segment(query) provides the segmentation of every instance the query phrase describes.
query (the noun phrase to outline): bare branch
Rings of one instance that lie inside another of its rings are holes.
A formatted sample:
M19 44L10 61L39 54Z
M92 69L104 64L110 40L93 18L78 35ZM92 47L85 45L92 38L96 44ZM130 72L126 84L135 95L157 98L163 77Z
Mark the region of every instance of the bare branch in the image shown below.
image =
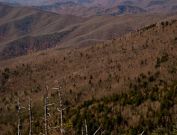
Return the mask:
M144 134L144 130L143 132L139 135L143 135Z
M96 135L97 133L101 128L100 126L95 132L93 135Z

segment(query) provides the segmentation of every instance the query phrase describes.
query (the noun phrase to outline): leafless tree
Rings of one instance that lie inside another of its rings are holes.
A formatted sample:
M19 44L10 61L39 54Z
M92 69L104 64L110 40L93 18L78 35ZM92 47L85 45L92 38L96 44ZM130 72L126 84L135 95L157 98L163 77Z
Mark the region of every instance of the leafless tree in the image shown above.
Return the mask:
M21 135L21 126L22 128L21 119L21 112L22 114L21 110L26 108L24 107L22 107L20 103L20 99L18 98L17 108L18 114L18 132L17 130L18 133L16 134Z
M144 130L143 132L139 135L143 135L144 134Z
M18 104L17 108L18 114L18 135L21 135L21 111L20 102L18 98L18 103L16 104Z
M44 97L44 135L48 135L49 131L48 133L49 129L53 129L50 127L49 128L48 118L50 115L49 110L49 106L55 105L53 104L49 104L48 90L48 86L46 84L46 93Z
M49 128L48 118L50 115L49 110L49 106L53 105L54 104L49 104L49 98L46 94L44 97L44 125L45 135L48 135L48 131L50 127Z
M88 129L87 122L86 119L84 123L85 131L85 135L88 135ZM93 135L96 135L101 128L101 125L94 133ZM83 127L82 129L82 135L83 133Z
M85 119L85 131L86 135L88 135L88 130L87 121Z
M48 117L50 114L49 115L49 110L48 106L49 108L48 94L48 87L46 84L46 92L44 96L44 135L48 135L48 126L49 128L48 123Z
M29 135L32 135L32 109L31 98L29 98L28 110L29 112Z
M94 133L93 135L96 135L101 128L100 126Z
M52 89L59 91L58 92L58 105L57 109L59 113L60 117L59 121L60 123L60 131L61 135L63 135L65 132L63 125L63 111L66 109L63 104L62 93L62 88L58 83L58 87Z
M43 134L48 135L48 97L46 94L44 97L44 131L45 133Z
M82 132L81 130L82 134L83 135L84 135L84 131L82 126Z

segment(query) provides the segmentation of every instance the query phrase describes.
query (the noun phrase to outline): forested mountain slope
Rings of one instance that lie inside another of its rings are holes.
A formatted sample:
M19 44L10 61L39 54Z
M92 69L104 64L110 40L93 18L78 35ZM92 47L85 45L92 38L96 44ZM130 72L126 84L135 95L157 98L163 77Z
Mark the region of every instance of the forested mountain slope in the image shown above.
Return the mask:
M34 125L33 130L36 135L43 131L43 97L45 93L45 87L47 83L49 88L48 95L51 103L57 101L57 93L52 88L58 85L57 80L62 87L64 99L64 104L68 107L64 114L65 129L67 134L81 134L83 122L86 118L90 135L101 125L101 132L107 135L128 134L134 135L139 134L144 131L147 134L176 134L175 126L177 122L176 120L177 108L177 37L177 20L175 16L173 18L149 25L141 29L110 41L92 46L76 49L72 48L62 49L53 49L9 60L3 61L0 64L1 69L0 80L0 99L1 105L0 114L2 119L0 119L1 131L2 134L15 134L17 122L15 107L18 96L23 106L27 106L27 97L32 96L34 119ZM50 109L51 115L49 122L52 126L58 126L58 115L54 106ZM28 133L28 113L25 112L23 118L23 134ZM50 130L50 134L56 135L59 130Z

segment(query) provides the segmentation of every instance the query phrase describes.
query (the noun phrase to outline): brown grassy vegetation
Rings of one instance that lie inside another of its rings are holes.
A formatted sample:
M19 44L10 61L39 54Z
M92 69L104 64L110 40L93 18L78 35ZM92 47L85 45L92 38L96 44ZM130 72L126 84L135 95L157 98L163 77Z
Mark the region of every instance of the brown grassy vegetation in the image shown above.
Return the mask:
M91 133L101 124L103 130L105 130L105 134L137 134L144 130L147 134L157 133L158 134L172 134L175 130L174 126L176 122L176 104L177 98L176 94L177 66L177 23L176 19L169 20L150 25L134 32L113 40L93 46L82 48L53 49L1 62L0 87L0 105L1 125L2 133L5 134L10 129L15 130L16 125L15 109L15 99L19 96L24 105L26 105L26 97L31 96L33 97L35 117L39 119L35 121L36 126L35 130L36 134L41 132L43 111L42 113L42 99L44 92L45 81L52 89L56 84L56 80L59 81L64 90L66 99L65 103L69 106L68 111L65 116L65 120L71 120L72 126L68 128L69 134L79 134L83 119L89 119L88 123ZM55 95L56 91L50 89L49 94L54 101L56 100ZM57 115L53 114L54 118L50 122L55 122ZM7 131L2 127L8 126ZM26 120L26 116L24 116L24 121Z

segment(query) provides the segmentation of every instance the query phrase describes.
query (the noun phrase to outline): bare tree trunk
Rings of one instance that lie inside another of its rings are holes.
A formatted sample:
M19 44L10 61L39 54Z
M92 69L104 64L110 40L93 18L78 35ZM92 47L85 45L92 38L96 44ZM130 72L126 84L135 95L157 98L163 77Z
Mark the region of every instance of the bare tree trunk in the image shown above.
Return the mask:
M18 100L18 111L17 109L18 113L18 135L21 135L21 108L19 98Z
M86 135L88 135L88 130L87 121L85 119L85 129Z
M48 135L48 115L47 117L48 113L48 98L46 95L44 98L44 125L45 135Z
M52 88L58 91L58 108L57 109L60 114L60 120L59 118L60 126L60 131L61 135L64 135L65 129L64 131L63 122L63 112L65 109L63 105L62 94L61 88L62 89L60 85L58 85L60 86L56 88Z
M63 135L63 130L64 132L63 125L63 106L61 92L61 88L60 86L58 90L59 104L59 109L58 107L60 114L60 129L61 127L60 131L61 129L61 134Z
M93 135L96 135L101 128L100 126L95 132Z
M143 135L144 134L144 130L143 132L139 135Z
M88 128L86 118L84 122L85 131L85 135L88 135ZM101 125L94 133L93 135L96 135L101 128ZM83 127L82 129L82 135L84 134Z
M82 134L83 135L84 135L84 131L82 126L82 132L81 130Z
M22 107L20 103L20 99L18 98L17 108L18 107L17 109L18 113L18 132L17 130L18 133L16 134L21 135L21 125L22 127L21 120L21 112L22 114L21 110L26 108L24 107Z
M29 113L29 135L32 135L32 111L31 98L29 98L29 103L28 107Z
M48 117L50 116L49 110L49 106L55 105L53 104L49 104L48 90L48 86L46 86L46 93L44 97L44 127L45 135L48 135L49 134L49 130L48 132L49 128L51 129L51 127L49 127L49 125Z

